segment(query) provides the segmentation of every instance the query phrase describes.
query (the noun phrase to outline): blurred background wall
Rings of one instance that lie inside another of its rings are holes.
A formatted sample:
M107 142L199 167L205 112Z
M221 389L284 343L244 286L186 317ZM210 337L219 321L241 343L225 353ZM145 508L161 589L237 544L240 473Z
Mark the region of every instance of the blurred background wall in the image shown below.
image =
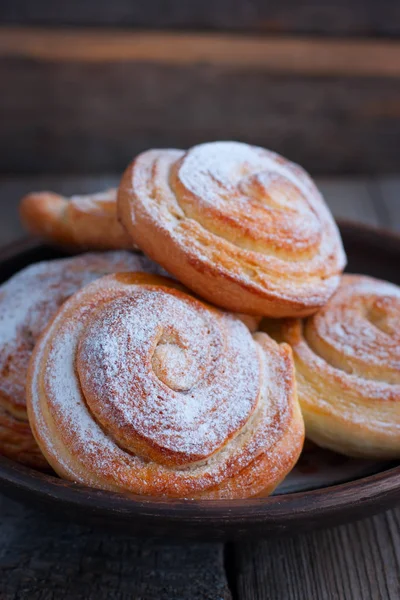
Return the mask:
M1 0L0 5L0 173L85 173L120 172L135 153L149 147L187 147L201 141L216 139L236 139L267 146L301 163L314 173L371 174L400 171L400 2L396 0L311 1L287 0L149 0L138 2L126 0Z

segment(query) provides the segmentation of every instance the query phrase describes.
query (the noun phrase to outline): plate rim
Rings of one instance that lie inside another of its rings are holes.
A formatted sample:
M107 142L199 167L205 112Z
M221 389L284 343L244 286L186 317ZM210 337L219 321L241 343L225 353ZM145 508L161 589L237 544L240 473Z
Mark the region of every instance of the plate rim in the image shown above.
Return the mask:
M312 490L296 492L282 495L234 500L214 500L155 498L126 494L98 489L60 479L52 475L33 470L0 455L0 482L41 498L48 502L67 504L71 507L86 509L101 514L112 514L123 519L128 515L153 519L186 520L198 519L236 522L243 521L250 517L252 521L272 522L276 524L293 520L309 520L310 516L319 518L348 508L352 496L358 507L375 504L379 497L385 504L395 497L400 498L400 466L396 466L372 475L340 484Z

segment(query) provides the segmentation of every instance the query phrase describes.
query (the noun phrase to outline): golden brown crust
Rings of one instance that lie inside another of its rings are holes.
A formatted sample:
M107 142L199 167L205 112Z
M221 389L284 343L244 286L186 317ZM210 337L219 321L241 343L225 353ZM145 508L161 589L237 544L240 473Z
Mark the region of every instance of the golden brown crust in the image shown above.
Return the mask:
M85 284L107 273L128 269L141 269L157 272L159 267L144 257L126 252L97 253L85 254L78 257L34 264L21 271L0 287L0 453L33 467L42 469L48 467L47 462L40 452L30 430L26 409L25 385L29 360L36 341L47 324L64 300Z
M116 213L116 189L111 189L97 194L74 196L68 199L63 196L50 192L35 192L27 195L21 200L20 209L20 216L24 225L29 232L53 244L71 249L100 250L126 249L133 248L128 236L118 221Z
M197 146L186 152L179 150L152 150L139 155L125 171L118 192L118 211L121 221L136 244L191 289L215 304L236 312L274 317L310 315L325 303L337 287L345 264L345 257L338 231L331 215L317 189L305 171L276 154L263 149L233 142L217 142Z
M324 308L315 315L305 320L288 320L281 322L264 323L265 329L279 341L285 341L292 346L295 363L299 398L306 426L307 437L322 446L351 456L377 458L400 458L400 288L392 284L364 276L344 275L340 287Z
M128 273L105 277L87 286L65 303L36 346L31 362L27 385L29 418L37 442L51 465L63 477L95 487L144 495L175 497L238 498L269 494L293 467L301 451L304 435L304 427L296 395L294 369L290 347L276 343L264 334L252 335L238 318L218 310L191 296L178 284L170 279L142 274Z
M25 465L40 470L46 470L49 466L32 435L26 413L25 418L21 419L16 417L3 407L3 399L0 395L0 454Z

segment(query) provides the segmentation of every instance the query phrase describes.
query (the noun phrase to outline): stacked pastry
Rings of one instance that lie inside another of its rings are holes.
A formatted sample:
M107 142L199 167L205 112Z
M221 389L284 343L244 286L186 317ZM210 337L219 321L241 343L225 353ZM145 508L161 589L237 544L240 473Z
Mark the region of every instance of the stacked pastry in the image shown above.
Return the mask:
M305 433L316 443L354 456L400 456L400 340L396 324L400 311L400 290L393 285L359 276L343 276L345 257L337 227L317 188L304 170L269 150L233 142L214 142L187 150L151 150L138 156L125 171L118 189L90 197L76 196L69 200L46 191L23 198L20 215L31 233L73 250L101 250L105 252L32 265L3 285L0 294L0 452L37 468L51 467L63 478L100 488L146 495L189 498L239 498L268 495L292 469L301 453ZM105 251L138 247L148 257L127 252ZM163 268L173 276L165 278Z

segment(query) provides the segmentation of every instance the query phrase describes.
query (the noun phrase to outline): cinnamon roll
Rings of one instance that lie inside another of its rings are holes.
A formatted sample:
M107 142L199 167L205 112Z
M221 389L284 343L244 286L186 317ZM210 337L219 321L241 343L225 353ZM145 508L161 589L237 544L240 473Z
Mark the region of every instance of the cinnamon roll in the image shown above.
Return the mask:
M24 269L0 286L0 453L32 467L45 468L47 463L39 450L30 430L26 409L25 387L28 363L36 341L48 322L63 302L82 286L105 274L125 270L143 270L156 273L160 268L145 257L124 252L108 252L110 253L88 254L73 258L37 263Z
M75 195L69 199L51 192L38 192L29 194L21 200L20 209L20 216L24 225L29 232L50 243L73 250L115 250L132 248L132 244L126 232L117 220L116 209L116 189L110 189L99 193L87 195Z
M290 348L286 345L279 345L263 333L252 335L239 318L218 310L189 295L178 283L166 278L137 273L109 275L85 287L66 302L37 344L31 360L27 387L29 419L38 444L49 462L62 477L94 487L143 495L188 498L240 498L269 494L292 468L302 450L304 425L296 397L294 371Z
M340 287L324 308L308 319L266 323L266 329L277 339L286 341L293 349L299 398L305 422L307 437L319 445L354 457L387 458L400 458L400 288L389 283L361 275L344 275Z
M185 152L181 150L150 150L138 156L125 171L118 192L118 210L121 221L136 244L191 289L217 305L233 311L273 317L310 315L325 304L337 287L345 264L345 256L337 227L323 199L308 174L299 166L268 150L235 142L215 142L198 145Z

